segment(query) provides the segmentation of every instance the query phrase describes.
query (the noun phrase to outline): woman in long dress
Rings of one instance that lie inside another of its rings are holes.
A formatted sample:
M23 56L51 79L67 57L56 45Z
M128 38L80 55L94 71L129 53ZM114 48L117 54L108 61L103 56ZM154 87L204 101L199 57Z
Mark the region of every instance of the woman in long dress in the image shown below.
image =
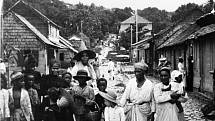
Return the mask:
M169 69L164 67L164 68L161 69L159 73L160 75L160 79L161 83L156 84L154 88L154 96L156 103L156 116L155 121L179 121L178 116L178 111L177 107L175 103L176 101L180 96L175 92L171 91L170 78L170 71Z

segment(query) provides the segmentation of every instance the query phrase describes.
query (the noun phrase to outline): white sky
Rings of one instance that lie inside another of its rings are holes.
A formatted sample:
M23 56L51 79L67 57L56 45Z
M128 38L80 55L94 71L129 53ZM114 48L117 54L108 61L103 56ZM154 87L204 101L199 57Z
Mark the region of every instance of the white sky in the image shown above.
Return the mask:
M61 0L65 2L65 3L78 4L80 2L86 5L91 5L89 4L93 3L98 6L103 6L107 8L118 8L131 7L133 9L137 8L142 10L143 9L149 7L156 7L161 10L163 10L163 9L170 12L174 11L180 6L189 3L195 3L201 5L201 4L205 4L208 0Z

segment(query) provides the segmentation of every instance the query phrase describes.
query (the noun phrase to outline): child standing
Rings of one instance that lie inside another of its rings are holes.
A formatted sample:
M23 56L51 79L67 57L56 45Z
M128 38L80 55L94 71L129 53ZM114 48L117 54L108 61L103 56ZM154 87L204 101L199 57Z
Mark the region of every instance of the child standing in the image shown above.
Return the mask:
M101 115L100 113L102 120L103 121L104 121L104 110L105 108L104 99L98 92L95 96L95 101L98 105L100 110ZM106 93L108 92L106 92L107 84L107 80L104 78L99 78L97 81L97 86L99 91Z
M109 91L106 92L108 93L103 92L99 92L99 93L104 99L104 103L106 106L104 111L105 121L125 121L125 116L123 108L118 106L116 101L117 97L117 96L113 91L109 90Z
M182 81L183 81L182 77L182 73L179 71L178 70L174 70L171 74L171 79L172 81L170 82L171 86L171 90L175 92L181 96L185 96L185 90L184 85ZM180 114L181 113L183 112L183 108L180 101L176 101L176 104L178 108Z

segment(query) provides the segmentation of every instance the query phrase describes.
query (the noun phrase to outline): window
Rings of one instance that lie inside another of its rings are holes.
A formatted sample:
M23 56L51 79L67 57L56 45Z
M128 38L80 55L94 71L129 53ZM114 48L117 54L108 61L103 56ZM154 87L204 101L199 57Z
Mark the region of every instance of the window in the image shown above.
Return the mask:
M64 61L64 53L60 53L60 61Z

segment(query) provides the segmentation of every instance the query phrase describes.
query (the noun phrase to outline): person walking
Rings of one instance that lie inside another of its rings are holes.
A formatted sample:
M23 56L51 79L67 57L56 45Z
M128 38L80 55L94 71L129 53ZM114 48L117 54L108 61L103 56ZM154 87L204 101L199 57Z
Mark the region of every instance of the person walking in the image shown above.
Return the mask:
M113 61L111 60L113 59L109 59L108 66L109 80L114 80L114 70L115 66Z
M13 86L10 90L9 88L9 92L11 99L11 103L9 104L11 116L13 121L34 121L34 119L31 106L30 98L28 93L27 90L24 89L24 83L25 85L24 78L24 74L23 74L20 72L13 72L11 75L11 82L13 85Z
M154 119L155 108L155 104L153 94L153 85L154 85L150 80L145 77L145 72L147 71L148 67L148 65L144 63L140 62L134 64L134 69L135 77L130 80L129 81L124 92L120 101L120 103L124 108L125 106L126 121L148 121L149 118Z
M155 85L154 90L154 96L156 103L156 116L155 121L179 121L178 116L178 112L176 104L175 104L178 99L179 99L180 95L175 92L174 93L171 89L170 80L170 71L168 67L162 67L159 73L160 75L160 80L161 82Z

